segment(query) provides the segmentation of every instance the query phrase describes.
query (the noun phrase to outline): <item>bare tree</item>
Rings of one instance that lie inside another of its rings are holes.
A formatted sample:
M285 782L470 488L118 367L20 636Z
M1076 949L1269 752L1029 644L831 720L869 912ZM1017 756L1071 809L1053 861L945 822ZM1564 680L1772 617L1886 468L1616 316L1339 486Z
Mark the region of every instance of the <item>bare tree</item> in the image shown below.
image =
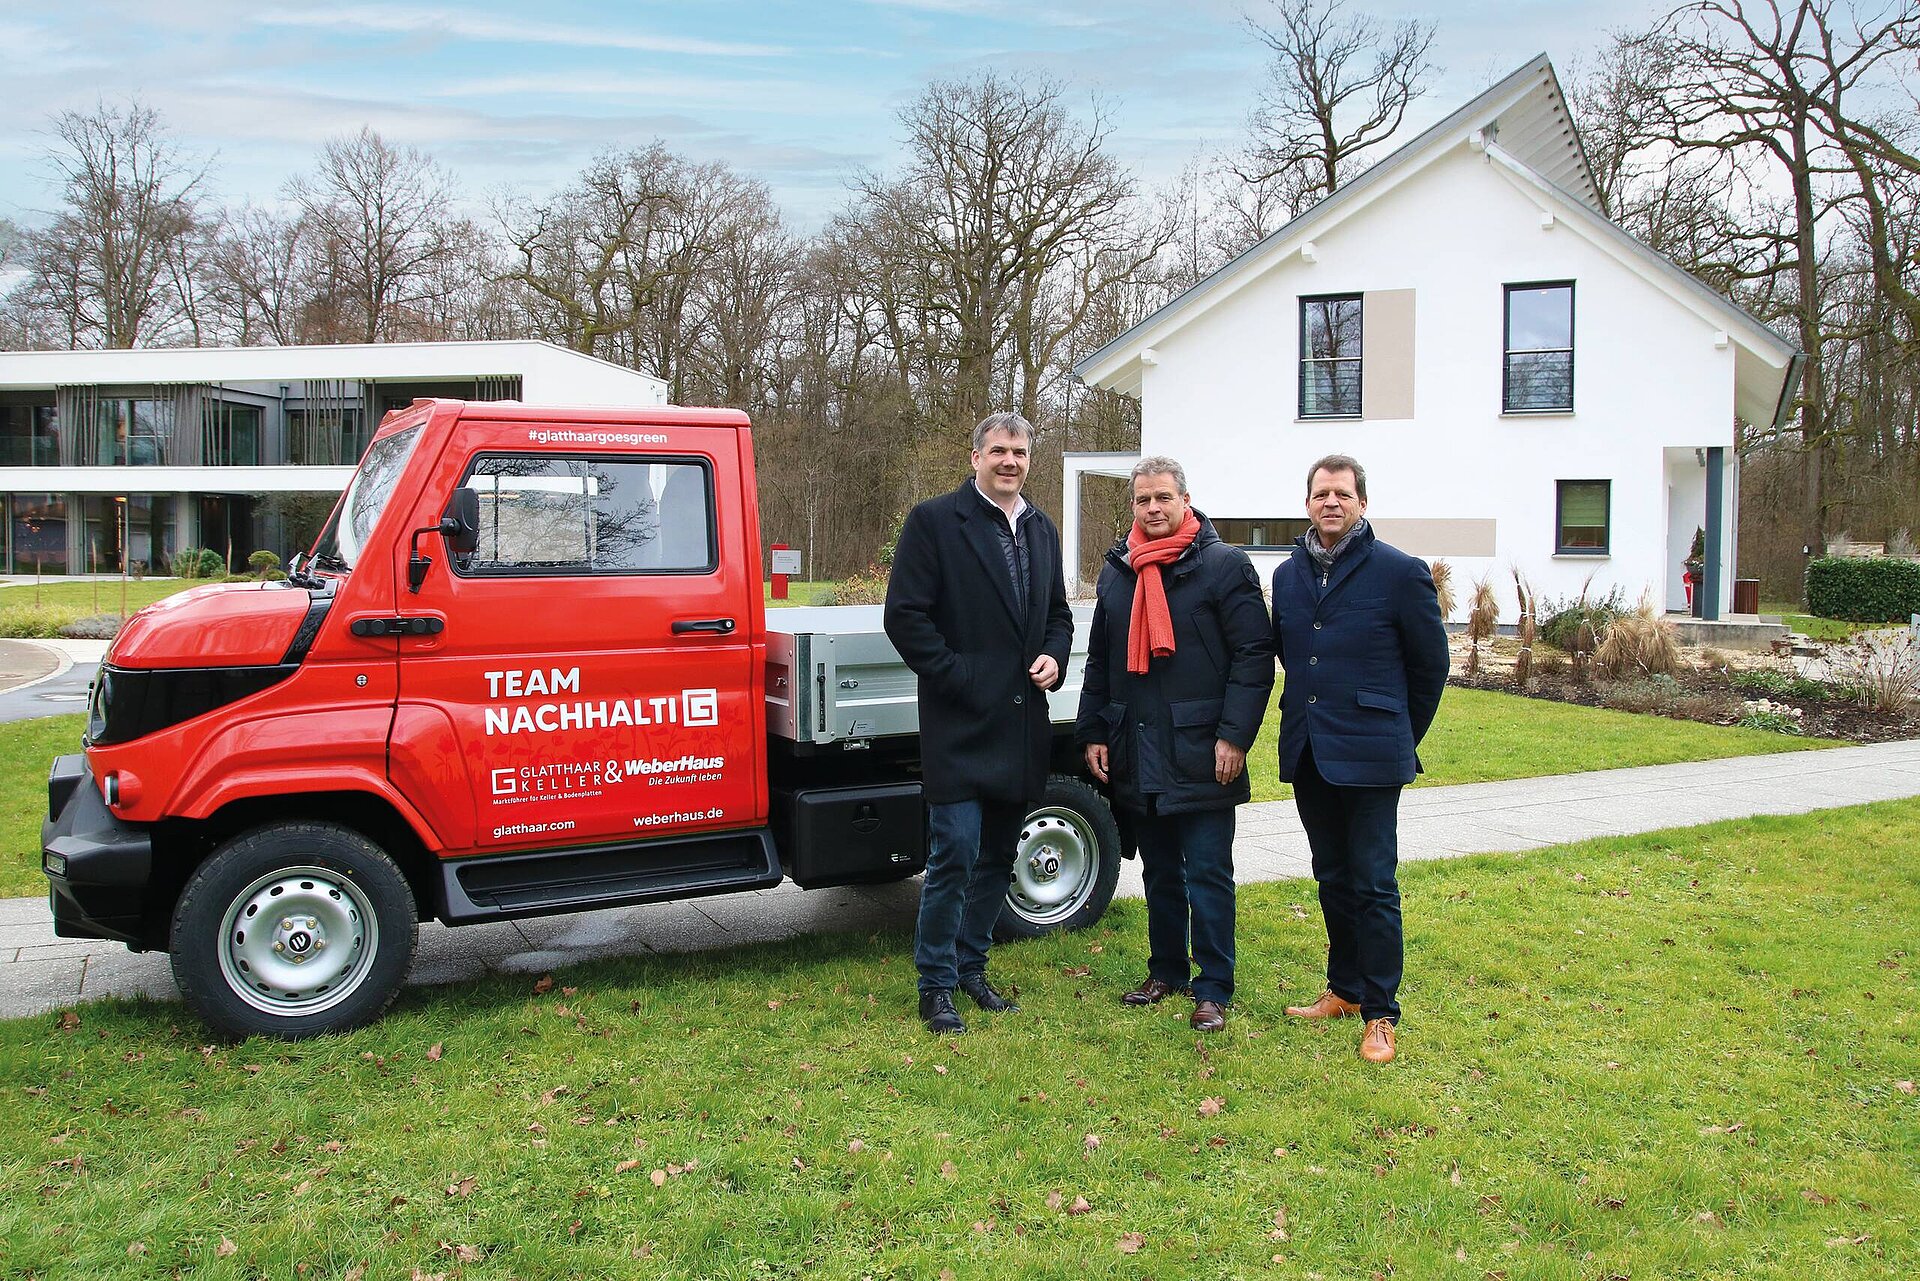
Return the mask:
M1271 52L1267 76L1251 119L1251 141L1239 170L1246 182L1272 186L1285 193L1294 215L1332 193L1366 162L1366 153L1393 136L1436 69L1427 59L1435 31L1433 24L1407 18L1389 28L1367 14L1347 14L1343 0L1267 0L1272 17L1265 23L1249 15L1247 25Z
M299 219L250 205L228 213L219 230L209 268L223 318L223 337L236 345L288 345L299 341L298 324L307 285L300 270L305 260L305 230Z
M413 148L395 149L370 127L362 127L358 134L326 143L315 173L294 179L288 190L309 223L312 267L326 274L340 323L359 341L374 342L403 337L432 298L439 262L450 252L452 180L430 158Z
M192 167L180 154L156 112L133 99L123 106L100 103L91 113L61 112L53 118L52 142L44 156L60 179L62 204L49 225L28 234L21 264L26 276L20 287L23 299L67 345L129 348L164 337L181 318L182 300L168 260L196 230L203 169Z
M1893 74L1892 60L1920 49L1920 12L1906 1L1862 19L1836 0L1702 0L1672 11L1642 42L1650 49L1643 64L1660 70L1647 101L1655 142L1681 156L1701 157L1744 202L1740 236L1750 249L1748 264L1733 273L1751 283L1743 297L1789 327L1807 359L1799 397L1799 441L1804 467L1802 526L1806 546L1822 547L1833 494L1828 477L1840 448L1828 375L1831 342L1859 336L1834 329L1832 277L1822 271L1844 230L1844 210L1864 198L1862 158L1890 159L1877 152L1865 105L1884 93Z

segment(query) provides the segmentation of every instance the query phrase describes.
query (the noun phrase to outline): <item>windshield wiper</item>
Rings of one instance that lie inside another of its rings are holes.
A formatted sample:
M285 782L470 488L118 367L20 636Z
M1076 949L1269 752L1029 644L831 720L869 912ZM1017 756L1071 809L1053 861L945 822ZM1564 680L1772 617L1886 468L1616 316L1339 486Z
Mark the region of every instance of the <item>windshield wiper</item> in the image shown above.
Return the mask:
M313 567L341 571L349 571L351 567L344 559L336 554L325 552L315 553L310 563Z

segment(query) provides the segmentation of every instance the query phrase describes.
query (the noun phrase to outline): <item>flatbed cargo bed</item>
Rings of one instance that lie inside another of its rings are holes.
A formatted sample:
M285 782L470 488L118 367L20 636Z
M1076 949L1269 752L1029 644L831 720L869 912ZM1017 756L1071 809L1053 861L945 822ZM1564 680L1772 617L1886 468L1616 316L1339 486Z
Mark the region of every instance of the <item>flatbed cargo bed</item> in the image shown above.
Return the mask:
M863 744L871 740L917 734L917 680L884 633L881 605L783 607L767 611L767 707L769 735L801 745ZM1088 604L1074 606L1074 641L1065 684L1049 695L1049 715L1056 725L1071 725L1077 712L1092 610Z

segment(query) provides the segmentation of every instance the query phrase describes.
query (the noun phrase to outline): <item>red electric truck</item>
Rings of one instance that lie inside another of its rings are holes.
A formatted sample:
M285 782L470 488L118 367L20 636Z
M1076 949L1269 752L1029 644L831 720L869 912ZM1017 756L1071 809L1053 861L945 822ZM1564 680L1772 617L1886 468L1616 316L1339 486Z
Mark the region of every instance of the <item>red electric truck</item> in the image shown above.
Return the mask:
M57 932L169 952L176 980L195 1011L223 1033L297 1038L367 1023L388 1007L408 972L421 919L456 925L770 887L786 876L804 888L906 878L925 866L925 815L918 776L915 680L883 635L878 606L765 610L750 425L739 411L679 408L564 409L423 400L385 420L310 555L282 582L204 586L169 597L128 619L101 667L90 702L83 752L55 760L42 851ZM1118 876L1121 837L1069 740L1081 664L1076 658L1066 686L1052 695L1056 775L1023 831L1000 931L1012 936L1087 925L1104 913Z

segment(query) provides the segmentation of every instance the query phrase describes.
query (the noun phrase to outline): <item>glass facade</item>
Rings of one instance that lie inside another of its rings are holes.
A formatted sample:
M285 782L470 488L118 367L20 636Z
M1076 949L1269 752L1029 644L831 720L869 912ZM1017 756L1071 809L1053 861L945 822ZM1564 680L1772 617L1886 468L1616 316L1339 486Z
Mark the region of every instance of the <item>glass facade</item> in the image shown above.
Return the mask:
M68 496L49 493L15 493L7 497L7 558L11 573L23 575L36 574L64 574L68 572L67 541Z
M83 550L75 572L165 574L177 549L172 497L166 495L132 494L120 496L84 495L79 498L83 519Z
M0 466L51 466L59 463L58 417L56 409L50 405L0 405Z
M213 401L207 404L205 414L204 460L207 465L224 466L255 466L261 463L261 434L262 412L259 406Z

